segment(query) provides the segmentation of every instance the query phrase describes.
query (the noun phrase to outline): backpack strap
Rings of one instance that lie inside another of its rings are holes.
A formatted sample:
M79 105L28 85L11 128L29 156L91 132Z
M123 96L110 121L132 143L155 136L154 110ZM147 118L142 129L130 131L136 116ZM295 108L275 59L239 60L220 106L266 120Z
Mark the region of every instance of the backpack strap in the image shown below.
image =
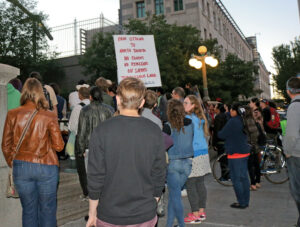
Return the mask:
M80 102L79 105L81 105L83 108L86 104L84 102Z
M49 104L49 109L52 110L53 110L53 107L49 92L48 91L43 85L43 92L45 97Z
M293 100L290 104L297 102L300 102L300 99L295 99L297 100Z

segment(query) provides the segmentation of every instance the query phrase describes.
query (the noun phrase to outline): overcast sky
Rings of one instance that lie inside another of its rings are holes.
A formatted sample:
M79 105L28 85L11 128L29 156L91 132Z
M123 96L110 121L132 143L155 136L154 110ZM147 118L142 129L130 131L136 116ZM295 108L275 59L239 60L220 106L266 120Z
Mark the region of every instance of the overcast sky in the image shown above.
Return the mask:
M271 53L274 46L277 46L283 43L287 44L300 34L300 27L297 0L222 0L223 3L246 37L256 35L258 43L258 49L266 66L269 71L274 72ZM49 15L49 19L47 23L50 27L61 25L73 22L75 18L78 20L84 20L99 17L102 12L104 17L114 22L118 22L118 18L119 0L38 0L38 9Z

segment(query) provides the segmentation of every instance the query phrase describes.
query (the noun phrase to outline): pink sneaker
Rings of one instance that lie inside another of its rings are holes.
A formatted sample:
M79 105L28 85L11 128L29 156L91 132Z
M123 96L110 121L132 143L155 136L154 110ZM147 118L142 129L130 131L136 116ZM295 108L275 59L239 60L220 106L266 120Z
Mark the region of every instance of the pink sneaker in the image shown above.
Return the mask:
M199 214L199 220L203 221L206 220L206 214L207 213L203 212Z
M187 224L200 224L201 222L200 217L196 216L192 213L189 213L187 217L185 219L184 217L184 222Z

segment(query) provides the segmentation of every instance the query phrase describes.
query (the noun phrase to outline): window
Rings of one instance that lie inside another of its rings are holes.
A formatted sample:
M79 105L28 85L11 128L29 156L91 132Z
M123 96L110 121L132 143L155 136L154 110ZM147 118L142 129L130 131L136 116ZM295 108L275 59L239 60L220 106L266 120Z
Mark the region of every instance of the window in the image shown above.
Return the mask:
M210 32L209 37L211 40L212 38L212 34Z
M183 10L183 0L174 0L174 11L178 11Z
M204 40L207 40L207 31L204 27Z
M142 2L136 2L137 14L137 18L141 18L145 17L145 5L144 1L140 1Z
M218 19L219 32L221 33L221 25L220 18L218 18Z
M207 3L207 14L209 21L210 19L210 10L209 3Z
M204 13L205 9L205 2L206 1L202 0L202 10Z
M164 0L155 0L155 14L157 15L164 14Z

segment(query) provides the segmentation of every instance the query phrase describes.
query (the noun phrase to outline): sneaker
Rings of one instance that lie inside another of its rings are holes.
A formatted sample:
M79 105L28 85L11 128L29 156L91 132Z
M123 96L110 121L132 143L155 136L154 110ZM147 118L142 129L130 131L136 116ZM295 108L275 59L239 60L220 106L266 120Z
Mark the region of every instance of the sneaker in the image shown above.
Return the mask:
M202 221L206 220L206 214L207 213L203 212L199 214L199 219Z
M201 222L200 217L196 216L192 213L189 213L187 217L185 219L184 217L184 222L187 224L200 224Z
M181 192L181 196L184 197L188 196L187 195L187 190L185 189L184 188Z
M88 201L89 199L89 197L84 195L80 195L81 202L82 201Z
M229 181L230 179L229 178L221 177L220 176L219 181L224 182L225 181Z

